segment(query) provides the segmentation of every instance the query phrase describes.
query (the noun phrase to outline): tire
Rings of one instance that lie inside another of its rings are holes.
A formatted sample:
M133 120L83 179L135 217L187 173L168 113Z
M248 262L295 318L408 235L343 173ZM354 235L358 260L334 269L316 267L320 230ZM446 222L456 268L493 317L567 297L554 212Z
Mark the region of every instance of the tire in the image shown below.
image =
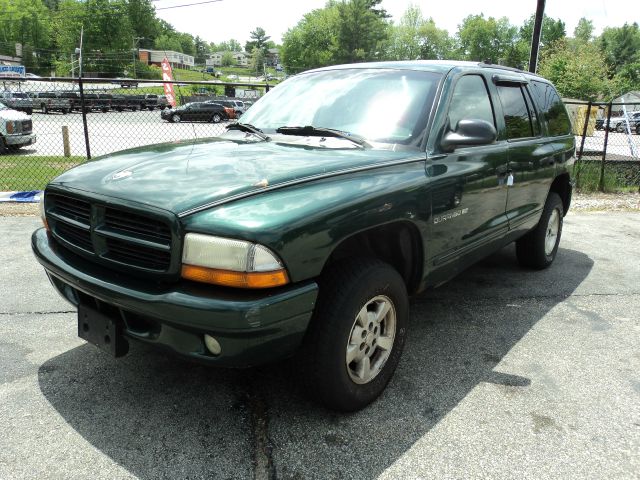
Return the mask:
M31 115L33 114L33 110L32 108L28 108L25 113L29 114L27 115Z
M174 123L178 123L182 120L181 119L180 115L176 114L173 114L171 117L171 122Z
M44 114L48 114L49 112L49 110L46 104L42 104L41 107L43 115Z
M71 112L71 109L62 108L61 113L65 115Z
M408 297L404 281L396 270L389 265L376 259L354 259L329 268L322 276L319 282L320 289L317 306L299 353L302 378L312 399L318 400L329 408L340 411L354 411L365 407L380 395L393 375L399 361L405 341L408 312ZM370 314L378 311L381 315L376 319L371 319Z
M554 192L550 192L548 196L540 219L537 226L525 235L516 241L516 255L519 263L522 267L540 270L549 267L553 262L557 253L558 248L561 237L563 224L563 204L558 194Z
M149 111L153 111L154 109L155 108L151 106L149 107L148 108Z
M640 124L639 122L636 126L635 131L636 134L639 135L640 135Z
M624 124L620 123L616 125L615 130L618 133L623 133L625 132L625 128Z
M216 113L214 113L211 119L212 123L219 123L222 121L222 117L220 114Z

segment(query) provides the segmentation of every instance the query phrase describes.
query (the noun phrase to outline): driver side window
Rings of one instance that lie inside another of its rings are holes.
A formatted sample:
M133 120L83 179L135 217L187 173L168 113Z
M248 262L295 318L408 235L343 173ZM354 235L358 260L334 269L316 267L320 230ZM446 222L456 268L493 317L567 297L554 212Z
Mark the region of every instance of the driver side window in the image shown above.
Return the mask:
M485 81L481 75L466 75L459 79L456 84L449 108L449 129L454 132L458 123L461 119L476 119L485 120L495 127L495 118L490 98Z

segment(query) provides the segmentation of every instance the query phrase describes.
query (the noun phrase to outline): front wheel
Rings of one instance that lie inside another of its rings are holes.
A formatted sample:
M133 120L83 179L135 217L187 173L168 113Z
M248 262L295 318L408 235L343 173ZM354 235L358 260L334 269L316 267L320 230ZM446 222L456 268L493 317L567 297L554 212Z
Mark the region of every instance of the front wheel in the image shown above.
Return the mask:
M625 132L625 128L624 124L620 123L618 124L617 124L615 129L617 133L623 133Z
M396 270L384 262L373 259L357 259L330 267L322 276L317 307L300 352L303 378L310 393L328 407L340 411L354 411L362 408L377 398L383 391L393 374L399 361L405 340L408 315L408 297L404 281Z
M173 123L179 123L181 121L181 117L177 114L173 114L175 115L172 115L171 120Z
M516 241L516 253L518 261L521 266L534 269L542 269L546 268L552 264L556 256L561 236L563 224L563 204L558 194L554 192L550 192L548 196L540 219L538 225L524 236Z

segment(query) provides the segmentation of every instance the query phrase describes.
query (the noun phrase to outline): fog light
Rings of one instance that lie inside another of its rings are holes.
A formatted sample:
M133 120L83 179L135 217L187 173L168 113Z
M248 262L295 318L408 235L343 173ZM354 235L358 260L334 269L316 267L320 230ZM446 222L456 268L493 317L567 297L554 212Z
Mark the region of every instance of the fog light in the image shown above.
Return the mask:
M212 354L217 356L221 354L221 346L217 340L213 337L205 334L204 337L205 344L207 348Z

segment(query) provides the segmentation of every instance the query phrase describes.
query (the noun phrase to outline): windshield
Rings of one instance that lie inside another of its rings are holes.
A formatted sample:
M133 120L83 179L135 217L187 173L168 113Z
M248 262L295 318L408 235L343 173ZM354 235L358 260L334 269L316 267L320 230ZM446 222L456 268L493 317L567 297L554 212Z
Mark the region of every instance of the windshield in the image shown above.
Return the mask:
M308 126L329 128L358 135L372 142L410 144L422 136L433 101L440 74L408 70L382 69L360 69L354 68L322 71L295 76L275 88L253 105L241 118L241 122L250 124L267 133L273 133L277 128L285 126Z

